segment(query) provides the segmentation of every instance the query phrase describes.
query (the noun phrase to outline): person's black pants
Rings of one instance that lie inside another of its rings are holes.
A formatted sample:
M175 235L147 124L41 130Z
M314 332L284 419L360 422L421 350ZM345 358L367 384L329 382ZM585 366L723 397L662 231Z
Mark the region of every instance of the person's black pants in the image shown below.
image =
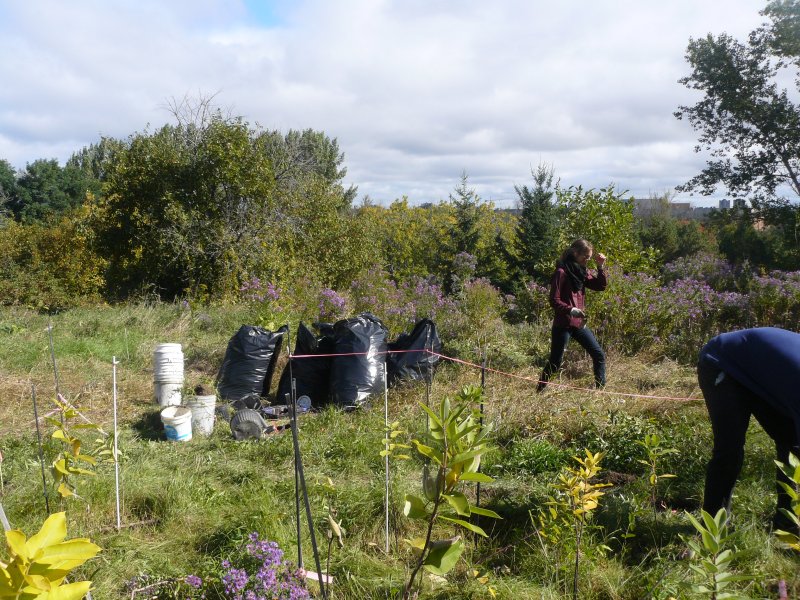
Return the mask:
M703 505L703 509L713 516L723 506L729 511L733 489L743 464L745 440L751 414L760 423L764 430L775 442L777 460L786 464L790 452L798 453L798 440L793 418L779 412L770 404L715 367L702 363L698 367L698 381L704 396L713 432L713 444L712 457L707 467ZM790 509L791 499L778 484L778 508ZM785 518L778 509L774 523L782 526ZM776 479L790 483L789 479L778 469Z
M540 378L538 388L540 392L549 380L552 374L561 367L565 350L570 338L574 338L587 352L592 359L595 383L598 388L604 386L606 381L605 362L605 355L593 332L587 327L553 327L551 333L551 349L549 359Z

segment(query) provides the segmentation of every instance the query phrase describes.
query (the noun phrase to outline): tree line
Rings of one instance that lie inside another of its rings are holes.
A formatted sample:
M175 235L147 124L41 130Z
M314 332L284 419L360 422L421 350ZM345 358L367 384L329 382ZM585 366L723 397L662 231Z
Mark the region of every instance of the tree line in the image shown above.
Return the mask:
M466 172L447 199L414 207L403 197L386 206L356 200L357 188L344 186L344 155L335 139L318 130L269 131L213 107L210 99L186 99L171 106L175 122L120 139L106 137L74 153L62 168L54 159L37 159L18 172L5 160L0 160L0 302L52 308L96 300L117 301L149 294L168 300L184 297L215 301L236 298L242 285L253 278L281 283L301 276L334 290L368 269L379 268L397 282L415 276L435 279L452 293L466 275L484 278L508 294L530 279L546 282L558 253L574 238L587 237L624 270L655 273L663 263L703 250L716 250L733 262L749 264L759 270L794 269L800 262L800 176L800 108L779 84L789 72L800 92L800 0L771 0L762 13L769 19L742 43L725 34L690 40L686 56L691 72L679 82L705 95L696 105L679 107L675 114L699 131L698 151L710 153L707 167L679 189L709 194L721 187L734 197L747 197L751 204L713 213L707 224L680 221L670 214L667 194L655 203L656 210L637 220L632 197L610 185L600 190L561 186L552 167L543 163L531 171L529 183L515 186L518 211L499 211L470 187Z

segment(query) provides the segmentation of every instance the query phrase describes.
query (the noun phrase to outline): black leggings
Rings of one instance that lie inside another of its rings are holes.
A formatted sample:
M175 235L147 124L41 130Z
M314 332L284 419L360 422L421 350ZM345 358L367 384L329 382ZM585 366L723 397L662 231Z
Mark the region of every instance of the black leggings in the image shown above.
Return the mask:
M714 438L712 456L707 468L703 506L704 510L713 516L721 507L730 510L733 488L742 468L746 433L751 415L760 423L764 430L775 442L777 460L786 464L790 452L797 453L798 440L794 422L791 417L779 412L770 404L715 367L701 363L698 367L698 381L704 396L710 419ZM780 486L776 486L778 494L778 508L790 509L791 499ZM789 479L778 469L777 479L790 484ZM779 522L782 516L777 511L776 518Z

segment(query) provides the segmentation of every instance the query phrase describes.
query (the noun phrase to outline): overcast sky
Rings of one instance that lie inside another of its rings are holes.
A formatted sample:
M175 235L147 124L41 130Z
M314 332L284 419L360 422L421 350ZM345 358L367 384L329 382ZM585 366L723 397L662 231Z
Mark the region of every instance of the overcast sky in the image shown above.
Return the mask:
M764 19L757 13L766 3L754 0L448 1L426 0L69 0L0 0L0 156L19 169L39 158L56 158L63 163L73 152L105 136L121 137L173 121L165 107L171 99L216 94L215 103L267 129L316 129L338 139L348 170L347 181L382 205L406 194L413 203L446 199L464 172L482 197L504 207L515 204L514 185L531 183L530 171L541 162L552 164L563 186L601 187L612 183L638 197L667 192L700 171L705 159L692 151L697 136L686 122L674 119L675 108L700 98L676 82L689 71L684 56L689 38L724 32L743 38ZM704 197L679 196L706 205Z

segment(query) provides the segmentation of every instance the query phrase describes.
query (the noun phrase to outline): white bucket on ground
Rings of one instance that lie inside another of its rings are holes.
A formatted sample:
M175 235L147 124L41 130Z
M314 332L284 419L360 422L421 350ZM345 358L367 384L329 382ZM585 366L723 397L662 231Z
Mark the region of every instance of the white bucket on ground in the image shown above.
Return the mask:
M154 385L155 398L157 403L161 406L173 406L180 405L182 397L181 394L183 386L182 382L175 383L171 382L156 382Z
M162 343L157 346L153 355L154 382L170 382L172 383L183 382L184 372L184 359L180 343Z
M171 441L188 441L192 439L192 413L189 408L181 406L169 406L161 411L161 418L165 431L167 439Z
M187 404L191 411L192 416L191 418L193 431L200 435L211 435L214 426L215 416L216 395L198 395L188 397Z

